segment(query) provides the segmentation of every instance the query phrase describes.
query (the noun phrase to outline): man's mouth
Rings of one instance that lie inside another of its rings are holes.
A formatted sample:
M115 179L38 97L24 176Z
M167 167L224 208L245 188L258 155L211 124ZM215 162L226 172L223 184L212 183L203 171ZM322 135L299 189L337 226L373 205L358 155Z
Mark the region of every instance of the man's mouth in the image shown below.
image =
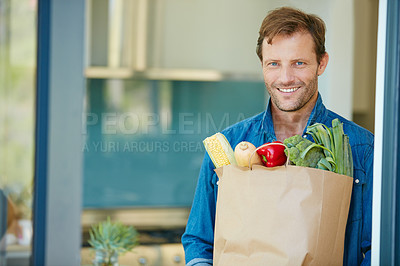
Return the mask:
M285 93L289 93L297 91L300 87L293 87L291 88L277 88L278 90Z

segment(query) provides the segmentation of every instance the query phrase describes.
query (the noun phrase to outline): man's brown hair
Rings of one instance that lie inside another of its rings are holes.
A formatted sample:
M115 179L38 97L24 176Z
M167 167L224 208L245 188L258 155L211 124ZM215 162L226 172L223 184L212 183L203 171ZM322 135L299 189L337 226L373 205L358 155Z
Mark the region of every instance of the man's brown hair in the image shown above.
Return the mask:
M271 44L274 37L281 34L289 36L300 31L306 31L310 33L314 41L315 46L314 47L317 58L318 64L325 53L325 24L323 20L317 16L312 14L307 14L298 9L287 7L283 7L270 11L263 21L259 31L259 36L257 42L256 53L262 62L262 44L265 38L268 44Z

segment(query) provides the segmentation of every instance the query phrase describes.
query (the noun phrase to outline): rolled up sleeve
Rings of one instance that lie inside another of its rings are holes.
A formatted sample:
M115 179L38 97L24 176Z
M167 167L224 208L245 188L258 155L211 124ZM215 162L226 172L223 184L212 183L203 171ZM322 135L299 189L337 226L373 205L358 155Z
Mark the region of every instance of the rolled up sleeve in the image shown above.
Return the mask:
M212 163L208 155L206 154L203 161L200 172L194 198L185 231L182 237L182 242L185 252L185 260L188 265L194 265L198 266L203 265L212 265L213 252L214 232L216 201L216 187L217 177L213 169Z

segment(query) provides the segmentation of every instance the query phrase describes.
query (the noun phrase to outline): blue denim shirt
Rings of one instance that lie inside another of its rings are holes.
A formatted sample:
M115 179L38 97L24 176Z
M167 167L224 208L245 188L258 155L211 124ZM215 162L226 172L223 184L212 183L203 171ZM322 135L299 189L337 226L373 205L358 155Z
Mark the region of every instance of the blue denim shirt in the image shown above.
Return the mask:
M373 156L374 138L373 134L352 122L325 108L320 95L308 120L307 126L319 122L331 127L333 119L338 118L343 124L345 133L349 138L352 149L354 169L354 178L352 195L345 236L344 265L370 265L372 201ZM182 242L185 252L186 265L212 265L214 233L214 228L217 194L217 177L214 171L214 167L208 155L206 154L201 168L192 206L185 232L182 237ZM276 140L269 103L266 111L231 126L222 131L233 148L241 141L248 141L257 146ZM307 138L312 139L309 135Z

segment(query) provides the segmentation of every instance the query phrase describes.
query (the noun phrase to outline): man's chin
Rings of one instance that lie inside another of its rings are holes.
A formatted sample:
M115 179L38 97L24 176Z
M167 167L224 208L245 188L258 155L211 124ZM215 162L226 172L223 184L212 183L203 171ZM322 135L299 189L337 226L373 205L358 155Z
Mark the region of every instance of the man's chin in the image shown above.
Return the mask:
M278 103L274 105L281 111L286 112L294 112L299 110L303 106L299 106L299 104L297 104L291 103L293 104L288 103L282 104L283 103Z
M278 107L279 110L285 112L295 112L299 110L300 109L302 108L291 107L289 108L290 107L286 108L280 108Z

